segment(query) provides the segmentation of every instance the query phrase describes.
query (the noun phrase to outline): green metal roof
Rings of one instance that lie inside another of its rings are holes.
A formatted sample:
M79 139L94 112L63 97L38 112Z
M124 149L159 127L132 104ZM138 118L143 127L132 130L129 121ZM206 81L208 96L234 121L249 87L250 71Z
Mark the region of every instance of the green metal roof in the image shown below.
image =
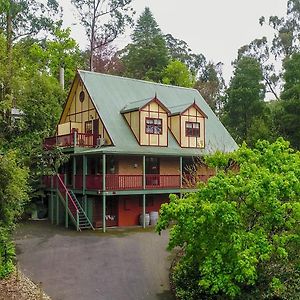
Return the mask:
M189 156L201 155L213 152L217 150L228 152L235 150L238 146L233 139L205 101L197 90L193 89L167 85L111 75L79 70L78 73L84 84L112 140L114 146L105 146L100 148L81 150L85 152L122 153L132 154L159 155ZM168 147L140 146L136 140L131 130L124 119L121 112L128 109L132 110L145 104L151 99L151 95L157 95L157 98L173 113L177 107L186 108L194 102L194 101L207 116L205 127L205 136L206 145L204 149L186 148L181 148L169 130L168 137Z
M124 113L132 111L138 110L143 107L153 99L155 97L151 97L149 98L148 98L141 100L131 102L124 107L121 111L121 113Z
M190 103L182 104L170 107L171 115L174 115L179 114L183 112L188 109L192 104L193 106L193 102Z

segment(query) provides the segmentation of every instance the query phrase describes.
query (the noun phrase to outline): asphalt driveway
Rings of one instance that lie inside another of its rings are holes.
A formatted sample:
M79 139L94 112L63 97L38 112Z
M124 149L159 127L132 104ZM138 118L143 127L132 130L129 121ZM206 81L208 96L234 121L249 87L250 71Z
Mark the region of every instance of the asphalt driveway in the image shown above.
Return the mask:
M160 236L147 228L145 232L141 229L119 230L114 229L105 234L98 232L77 232L53 225L43 221L36 221L20 225L15 235L15 239L17 247L17 257L21 270L35 282L41 282L46 293L54 300L153 300L157 299L166 300L173 299L169 290L168 271L170 264L170 254L166 250L168 235L166 231Z

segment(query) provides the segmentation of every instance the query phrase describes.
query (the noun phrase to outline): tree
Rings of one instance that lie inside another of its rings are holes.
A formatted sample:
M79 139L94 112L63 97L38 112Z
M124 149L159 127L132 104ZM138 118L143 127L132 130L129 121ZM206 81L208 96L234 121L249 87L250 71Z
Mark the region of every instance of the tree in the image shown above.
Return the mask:
M71 0L71 2L76 8L79 14L81 23L84 27L90 44L89 48L90 60L90 70L94 71L94 54L95 50L102 46L108 45L113 41L121 34L123 33L127 25L132 25L132 15L134 12L130 5L133 0Z
M65 89L68 90L72 83L77 69L83 67L84 63L84 55L80 50L78 43L70 36L71 30L70 28L62 29L61 26L57 26L53 31L53 38L41 41L31 41L27 47L24 47L23 51L27 52L27 56L23 64L27 64L27 72L29 67L34 70L29 71L35 73L37 69L49 74L59 80L59 71L62 66L64 69L64 73ZM27 43L27 40L23 41Z
M223 107L223 94L225 86L225 82L222 73L222 63L215 64L212 62L208 62L199 70L198 75L198 79L195 84L195 88L199 91L205 100L216 114L220 115L222 111Z
M6 94L11 94L10 80L13 75L13 70L12 66L13 58L13 47L14 43L29 36L32 37L36 36L43 31L48 31L52 29L55 23L53 20L54 16L58 14L60 10L57 0L51 0L44 4L35 0L22 0L18 1L12 0L2 0L0 4L0 33L4 34L6 42L6 60L7 72L5 80L5 86Z
M295 53L285 60L284 65L284 73L283 77L285 82L284 84L284 88L281 94L282 104L282 110L276 116L276 122L279 128L279 132L286 138L288 139L295 148L300 149L300 82L300 53Z
M237 61L236 60L234 75L226 92L226 97L227 97L224 109L224 114L223 121L226 126L237 142L250 141L249 130L252 124L253 120L262 117L265 105L263 101L264 99L264 86L262 83L263 77L260 65L256 60L250 57L244 57Z
M199 191L180 199L174 195L170 197L170 204L162 204L157 229L159 233L173 223L170 232L169 249L180 247L182 251L182 256L172 275L179 299L276 299L298 299L300 291L299 287L300 277L299 267L300 259L297 253L300 245L300 228L299 224L300 210L300 153L289 148L289 143L280 138L272 144L265 141L259 141L253 149L249 149L245 144L235 152L227 154L219 153L206 157L205 161L210 168L216 168L219 172L206 183L199 184ZM231 169L227 166L236 166Z
M280 100L277 94L277 88L280 78L281 77L277 74L273 63L270 63L270 58L271 56L270 49L267 38L263 36L263 38L254 40L248 45L241 47L238 51L238 59L245 57L252 57L258 61L261 64L264 81L267 88L266 92L272 93L276 100Z
M139 79L145 79L160 82L162 79L162 73L169 61L168 52L165 41L160 29L148 7L147 6L139 18L133 33L132 38L133 43L128 45L121 53L121 58L126 68L125 75Z
M165 84L169 84L177 86L186 87L192 87L194 79L193 76L185 64L179 61L174 60L170 62L165 69L162 74L163 78L162 77L162 82Z

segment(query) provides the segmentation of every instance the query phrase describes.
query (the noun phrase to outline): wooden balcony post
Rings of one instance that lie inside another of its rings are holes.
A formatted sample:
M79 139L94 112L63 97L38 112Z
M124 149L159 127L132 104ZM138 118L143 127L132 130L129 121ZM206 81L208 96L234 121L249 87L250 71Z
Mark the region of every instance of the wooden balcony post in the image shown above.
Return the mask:
M73 141L74 145L72 146L76 147L77 143L77 132L78 131L74 130L73 137Z
M83 167L82 182L83 194L85 194L86 188L86 183L87 167L87 158L84 154L83 156Z
M103 192L102 199L102 227L104 234L106 231L106 197L105 193L106 189L106 154L103 154L102 157L102 177L103 175L102 182L103 186L102 187Z
M146 212L146 196L147 195L143 194L143 228L146 228L145 216Z
M180 167L180 189L182 189L183 185L183 169L182 158L180 155L179 159Z
M74 190L76 187L76 156L73 156L72 172L73 174L72 183L73 183L72 185Z
M146 173L145 175L146 169L146 159L144 154L143 157L143 189L147 188L146 187Z

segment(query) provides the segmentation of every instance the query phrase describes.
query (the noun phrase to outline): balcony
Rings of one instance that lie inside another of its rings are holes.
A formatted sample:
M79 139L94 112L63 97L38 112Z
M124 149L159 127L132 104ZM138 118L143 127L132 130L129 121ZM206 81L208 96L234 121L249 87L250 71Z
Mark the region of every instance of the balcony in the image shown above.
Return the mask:
M99 136L94 136L93 134L83 133L82 133L75 132L63 135L59 135L52 137L46 138L43 143L43 148L47 150L53 149L55 147L70 148L78 146L79 147L88 147L92 148L97 146L97 139L101 137Z
M184 177L181 186L180 179L180 175L167 175L145 174L145 189L177 189L184 188L182 189L194 188L197 186L197 182L201 181L206 182L212 175L199 175L195 178ZM139 190L144 190L143 183L143 175L129 175L107 174L105 177L105 190L108 191ZM86 175L85 180L86 190L103 191L103 175ZM74 175L74 184L73 189L79 190L83 190L83 184L84 180L82 175ZM43 181L44 185L48 188L51 188L51 176L44 176ZM56 188L56 183L53 179L53 188Z

